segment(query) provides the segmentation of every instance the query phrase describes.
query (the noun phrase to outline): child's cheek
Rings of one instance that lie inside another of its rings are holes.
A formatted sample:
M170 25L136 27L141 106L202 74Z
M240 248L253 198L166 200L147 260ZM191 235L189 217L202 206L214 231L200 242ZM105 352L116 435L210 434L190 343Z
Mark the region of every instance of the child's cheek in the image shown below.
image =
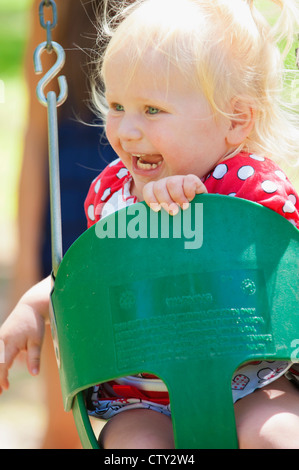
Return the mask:
M107 138L111 146L113 146L113 141L116 137L116 130L114 124L113 126L113 121L109 115L109 113L106 120L106 123L105 130Z

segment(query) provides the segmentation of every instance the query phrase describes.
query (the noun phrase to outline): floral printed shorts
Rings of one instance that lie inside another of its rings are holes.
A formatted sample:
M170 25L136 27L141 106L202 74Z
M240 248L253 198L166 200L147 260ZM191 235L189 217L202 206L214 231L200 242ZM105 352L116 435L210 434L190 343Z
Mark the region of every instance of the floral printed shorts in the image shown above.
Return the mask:
M89 414L92 416L104 419L108 419L119 413L129 409L149 409L171 416L171 411L168 396L167 388L161 380L156 378L147 378L135 376L131 376L125 378L103 384L101 384L87 390L86 395L86 402ZM287 378L299 383L299 365L284 361L261 361L250 363L238 368L231 381L232 397L234 403L240 399L265 386L287 373Z

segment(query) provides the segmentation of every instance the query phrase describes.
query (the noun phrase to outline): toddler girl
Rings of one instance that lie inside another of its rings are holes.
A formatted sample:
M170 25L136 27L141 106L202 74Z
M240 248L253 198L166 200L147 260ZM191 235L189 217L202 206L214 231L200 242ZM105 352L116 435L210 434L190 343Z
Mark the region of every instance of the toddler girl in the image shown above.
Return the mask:
M279 159L298 163L298 131L292 115L281 102L283 63L276 44L282 37L286 38L285 54L290 46L295 26L299 23L298 9L294 1L274 1L281 9L281 14L276 24L271 28L250 0L138 0L126 6L118 1L113 10L113 17L105 29L111 36L108 46L100 58L93 88L94 101L105 120L107 137L119 158L107 167L92 183L84 205L89 227L112 211L143 200L154 210L164 209L174 215L199 193L210 192L252 200L277 212L299 228L299 206L298 195L285 174L274 162ZM102 384L89 391L86 401L91 414L109 419L100 436L100 443L105 448L173 448L173 437L168 393L161 381L154 376L140 375ZM282 361L271 362L271 373L260 381L261 369L265 369L265 363L244 365L240 372L250 379L243 391L233 389L239 446L243 448L299 448L299 392L285 377L285 372L296 374L295 365ZM39 353L48 306L49 282L47 278L25 294L0 331L0 338L5 342L7 362L0 366L0 387L8 388L7 372L19 350L27 348L29 371L38 373ZM123 6L117 15L115 8Z

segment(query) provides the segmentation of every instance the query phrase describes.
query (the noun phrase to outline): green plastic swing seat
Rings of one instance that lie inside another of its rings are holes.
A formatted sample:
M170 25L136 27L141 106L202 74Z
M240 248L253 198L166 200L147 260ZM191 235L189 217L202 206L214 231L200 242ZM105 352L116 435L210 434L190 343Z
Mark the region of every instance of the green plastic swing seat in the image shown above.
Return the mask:
M298 280L298 261L299 231L282 217L270 210L248 201L219 195L201 195L196 197L187 210L172 218L163 211L157 214L142 203L131 206L105 218L87 231L72 245L61 262L52 291L52 330L59 366L65 411L72 409L82 443L84 448L99 448L86 411L83 390L93 385L119 377L145 372L156 374L165 382L169 391L176 448L184 449L238 448L232 400L231 382L236 368L247 361L266 360L295 360L299 343Z

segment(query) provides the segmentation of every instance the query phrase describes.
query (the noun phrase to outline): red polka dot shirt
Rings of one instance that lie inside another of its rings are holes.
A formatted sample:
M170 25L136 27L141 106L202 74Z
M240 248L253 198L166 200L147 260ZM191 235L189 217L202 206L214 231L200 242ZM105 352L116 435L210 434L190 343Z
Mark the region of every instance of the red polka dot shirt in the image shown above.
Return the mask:
M241 152L241 153L220 163L207 175L202 179L209 193L226 195L246 199L260 204L273 210L287 219L299 229L299 197L286 175L273 161L257 155ZM89 228L103 217L114 211L137 202L136 198L130 194L130 188L132 177L119 158L107 166L104 170L92 183L85 202L85 211Z

